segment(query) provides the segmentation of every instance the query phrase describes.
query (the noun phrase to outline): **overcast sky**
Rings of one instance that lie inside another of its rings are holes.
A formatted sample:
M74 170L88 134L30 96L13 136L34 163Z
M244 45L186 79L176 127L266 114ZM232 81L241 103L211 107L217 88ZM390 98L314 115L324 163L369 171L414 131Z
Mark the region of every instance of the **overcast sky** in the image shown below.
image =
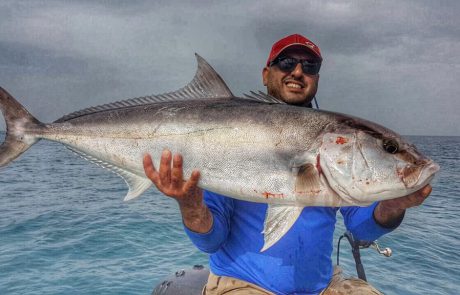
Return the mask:
M159 0L155 1L89 0L73 1L41 0L0 0L0 86L6 89L43 122L50 122L67 113L86 107L122 99L176 90L191 81L196 68L195 52L204 57L221 75L236 95L255 90L265 90L261 82L261 71L273 43L285 35L299 33L308 37L321 48L324 59L318 96L320 108L350 114L372 120L405 135L460 135L460 1L400 1L308 1L304 0L250 1L191 1ZM0 130L4 130L4 123L0 122Z

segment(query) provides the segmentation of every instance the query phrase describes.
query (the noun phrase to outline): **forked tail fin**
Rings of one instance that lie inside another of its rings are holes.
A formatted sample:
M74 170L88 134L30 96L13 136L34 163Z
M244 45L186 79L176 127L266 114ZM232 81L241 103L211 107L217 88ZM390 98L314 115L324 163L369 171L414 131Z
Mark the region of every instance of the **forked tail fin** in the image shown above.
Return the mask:
M39 121L35 118L18 102L7 92L2 88L0 86L0 107L6 122L6 134L5 141L0 146L0 167L5 166L24 152L31 146L39 140L37 137L28 133L29 130L40 129L44 127L44 124Z

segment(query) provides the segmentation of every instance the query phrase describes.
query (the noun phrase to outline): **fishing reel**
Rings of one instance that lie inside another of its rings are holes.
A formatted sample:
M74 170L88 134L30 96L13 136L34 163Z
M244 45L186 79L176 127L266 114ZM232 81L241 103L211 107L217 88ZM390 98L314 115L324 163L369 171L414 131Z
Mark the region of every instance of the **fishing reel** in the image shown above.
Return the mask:
M382 250L376 240L370 244L370 247L377 251L378 253L385 256L386 257L390 257L392 254L392 249L387 247Z
M349 242L352 248L352 252L355 262L357 273L359 278L365 281L367 281L365 273L364 268L361 261L360 249L371 248L375 250L380 254L386 257L390 257L392 255L392 251L389 247L381 249L377 241L371 241L373 242L359 240L355 240L351 232L347 231L338 239L337 254L337 265L339 265L340 244L341 240L345 237Z

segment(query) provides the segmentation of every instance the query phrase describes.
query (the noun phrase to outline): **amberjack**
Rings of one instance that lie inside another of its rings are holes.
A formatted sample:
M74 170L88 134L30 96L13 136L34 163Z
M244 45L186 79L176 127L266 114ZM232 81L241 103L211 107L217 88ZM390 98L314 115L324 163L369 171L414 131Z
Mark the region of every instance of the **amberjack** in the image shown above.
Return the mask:
M184 175L189 175L194 168L201 172L199 187L236 199L268 204L263 234L265 243L262 251L276 243L289 229L299 216L304 206L366 206L376 201L401 197L416 191L431 182L439 167L398 134L373 122L344 114L289 105L275 98L260 92L238 97L234 96L223 80L204 59L197 55L198 67L194 79L186 86L176 91L163 94L134 98L88 108L66 115L52 123L46 124L39 121L26 110L12 95L0 88L0 107L6 121L7 131L5 141L0 147L0 166L7 165L39 140L44 139L61 143L82 157L116 173L125 180L129 188L125 200L136 198L153 184L144 174L142 156L148 152L158 161L164 148L184 156Z

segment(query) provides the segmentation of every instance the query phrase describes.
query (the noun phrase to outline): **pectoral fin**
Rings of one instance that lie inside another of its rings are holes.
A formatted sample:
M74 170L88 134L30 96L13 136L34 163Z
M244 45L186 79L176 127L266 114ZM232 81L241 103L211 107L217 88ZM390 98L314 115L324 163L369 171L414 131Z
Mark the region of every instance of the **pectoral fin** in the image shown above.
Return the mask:
M268 249L284 236L301 214L303 207L291 206L276 205L270 204L268 207L264 224L264 229L262 233L264 234L264 245L260 252L262 252Z
M320 189L320 179L318 171L316 167L312 164L308 163L299 167L296 179L295 186L295 191L299 193L309 194L310 195L314 195L318 193Z

